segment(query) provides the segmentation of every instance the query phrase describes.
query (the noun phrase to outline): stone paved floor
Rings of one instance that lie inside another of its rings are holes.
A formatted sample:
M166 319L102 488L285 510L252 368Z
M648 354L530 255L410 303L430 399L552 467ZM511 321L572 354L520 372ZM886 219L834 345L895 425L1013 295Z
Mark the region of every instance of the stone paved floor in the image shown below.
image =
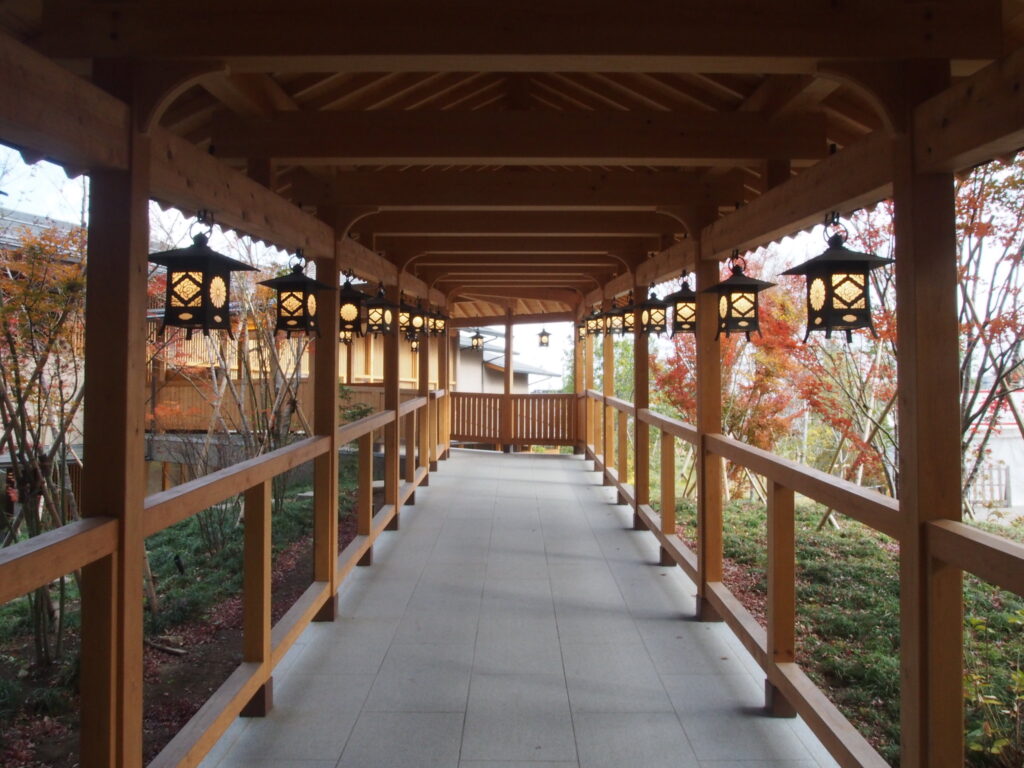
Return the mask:
M236 721L203 764L204 768L515 768L634 768L812 768L836 765L802 722L762 716L763 675L724 625L694 622L694 586L678 569L659 567L655 537L630 530L631 514L580 457L455 451L401 516L401 532L382 534L372 568L358 568L342 587L338 622L310 625L275 674L275 708L268 718Z

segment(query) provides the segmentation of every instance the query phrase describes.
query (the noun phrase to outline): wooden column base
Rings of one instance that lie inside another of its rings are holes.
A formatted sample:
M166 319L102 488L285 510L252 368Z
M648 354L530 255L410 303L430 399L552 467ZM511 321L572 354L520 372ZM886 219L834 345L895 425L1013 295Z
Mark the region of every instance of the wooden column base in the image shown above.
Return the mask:
M765 707L767 714L773 717L786 718L795 718L797 713L795 709L777 687L765 679Z
M696 609L696 617L699 621L706 622L721 622L722 618L706 598L698 597Z
M334 621L337 615L337 595L331 595L325 603L314 616L312 621L317 622L330 622Z
M429 472L436 472L438 468L438 460L428 462ZM439 458L439 460L443 460L447 459L447 455L443 454ZM423 484L427 484L427 480L425 480Z
M633 517L633 522L632 524L633 530L644 531L642 530L647 530L647 527L640 515L636 512L634 512Z
M420 483L419 487L429 487L429 471L433 471L428 464L428 474L424 476L424 477Z
M265 684L261 686L249 701L242 709L240 713L240 717L265 717L273 707L273 678L270 678Z
M395 531L399 530L399 520L400 514L397 509L393 517L388 523L384 529L388 531ZM409 504L414 504L414 493L406 503Z
M660 547L660 556L659 565L665 567L670 567L676 565L675 561L668 551L664 547Z
M355 564L358 566L371 566L373 563L373 550L372 545Z

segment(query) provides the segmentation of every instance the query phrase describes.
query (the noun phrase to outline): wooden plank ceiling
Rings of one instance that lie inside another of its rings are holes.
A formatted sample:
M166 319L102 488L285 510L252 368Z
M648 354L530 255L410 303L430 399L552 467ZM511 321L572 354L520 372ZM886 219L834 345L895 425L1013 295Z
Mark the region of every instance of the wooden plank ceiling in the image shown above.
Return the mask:
M878 62L929 56L950 58L957 74L968 74L1024 37L1024 16L1017 1L1008 3L1000 31L999 3L794 0L773 5L746 0L655 1L643 11L577 2L532 3L301 2L104 2L13 0L0 6L0 28L87 76L98 57L141 61L160 125L255 178L445 294L455 318L563 314L580 310L584 296L685 238L688 224L731 211L840 148L892 127L862 77Z

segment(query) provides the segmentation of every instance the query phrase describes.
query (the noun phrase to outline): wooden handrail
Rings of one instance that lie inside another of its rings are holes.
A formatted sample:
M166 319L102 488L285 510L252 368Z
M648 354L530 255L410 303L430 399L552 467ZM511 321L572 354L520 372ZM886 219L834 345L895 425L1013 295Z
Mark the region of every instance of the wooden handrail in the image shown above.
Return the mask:
M46 585L63 576L113 553L116 548L119 528L117 520L109 517L97 517L76 521L0 549L0 605Z
M636 416L640 421L663 431L673 436L685 440L690 443L696 445L698 441L698 431L693 425L659 414L648 409L641 409Z
M899 504L895 499L786 459L720 434L705 436L707 450L819 502L896 539L901 537L903 523L899 515Z
M602 399L607 406L630 415L635 415L636 409L633 403L631 403L622 399L610 396L606 396Z
M398 415L400 418L405 416L414 411L426 406L428 402L428 398L425 396L420 396L401 403L398 410Z
M147 497L143 522L144 536L148 537L207 508L242 492L265 480L280 474L313 459L330 450L330 438L321 436L308 438L292 444Z
M338 442L342 444L356 440L364 435L377 430L389 424L395 420L395 412L391 410L382 410L353 422L340 426L338 430Z
M949 520L927 522L927 538L929 551L932 556L960 569L974 574L999 587L1024 596L1024 545L970 526L961 522Z

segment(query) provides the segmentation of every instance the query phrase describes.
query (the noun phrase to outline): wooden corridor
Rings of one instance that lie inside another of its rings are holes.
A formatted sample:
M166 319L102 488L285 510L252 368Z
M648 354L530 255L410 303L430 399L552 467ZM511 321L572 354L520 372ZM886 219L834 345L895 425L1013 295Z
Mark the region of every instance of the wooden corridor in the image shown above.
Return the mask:
M310 625L275 670L275 708L263 719L237 719L201 765L205 768L496 768L500 766L732 768L756 759L758 768L810 768L837 765L802 721L767 717L763 710L763 673L724 624L695 622L695 587L678 568L661 567L656 537L632 529L632 508L615 504L615 494L581 457L455 451L402 515L402 531L384 534L375 546L374 566L359 569L342 585L336 622Z

